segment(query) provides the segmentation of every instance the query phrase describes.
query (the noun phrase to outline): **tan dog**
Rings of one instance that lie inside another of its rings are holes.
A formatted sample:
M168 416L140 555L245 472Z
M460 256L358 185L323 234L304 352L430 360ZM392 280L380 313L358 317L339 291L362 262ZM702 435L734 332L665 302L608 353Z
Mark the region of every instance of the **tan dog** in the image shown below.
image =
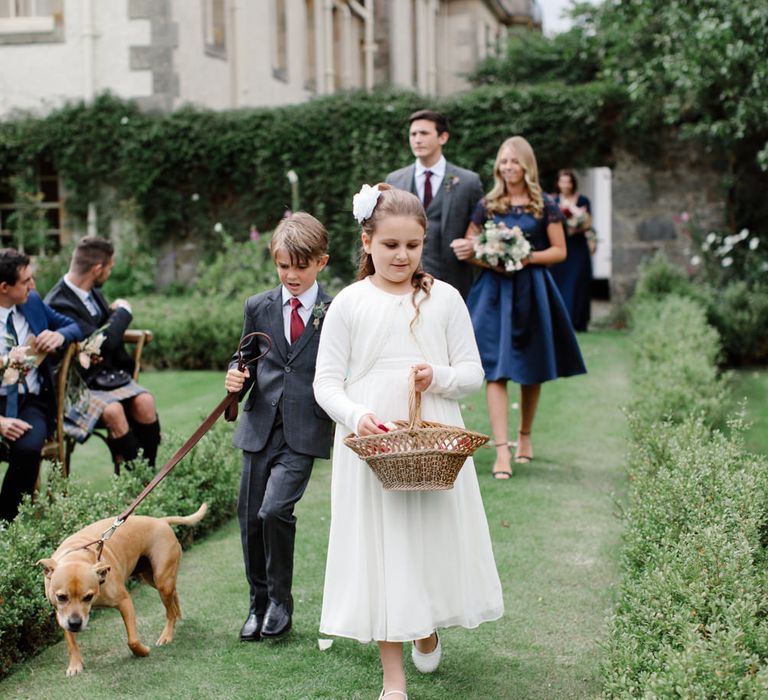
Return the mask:
M37 562L44 568L46 596L55 608L58 623L63 629L69 652L68 677L83 671L82 657L74 634L86 628L91 607L115 607L120 610L127 632L129 647L135 656L147 656L151 650L138 639L134 604L124 582L133 574L139 575L158 590L167 614L167 621L156 645L168 644L172 641L176 620L182 617L176 587L176 576L181 557L181 547L170 525L194 525L204 517L208 506L204 503L195 514L186 517L170 516L159 519L145 516L132 516L125 521L104 544L101 560L97 561L96 544L84 550L83 546L98 539L112 524L114 520L103 520L92 524L64 540L50 559L44 559Z

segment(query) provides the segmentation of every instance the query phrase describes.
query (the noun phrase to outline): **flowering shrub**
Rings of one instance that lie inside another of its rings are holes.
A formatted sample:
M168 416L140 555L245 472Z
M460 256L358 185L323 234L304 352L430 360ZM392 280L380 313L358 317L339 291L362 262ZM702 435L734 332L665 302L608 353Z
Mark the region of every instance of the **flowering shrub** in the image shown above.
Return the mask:
M270 235L251 237L244 241L237 241L226 231L220 222L213 226L213 233L219 240L216 253L209 259L199 265L197 278L191 290L205 296L218 295L243 302L248 296L273 287L278 283L276 269L269 250Z
M751 285L760 284L768 275L768 247L757 234L751 233L746 227L736 234L727 234L716 231L703 232L685 211L680 218L684 233L688 236L691 255L689 262L690 271L693 277L718 287L726 286L729 282L739 280Z
M739 365L768 362L768 279L768 273L759 271L765 263L756 255L750 256L746 253L760 251L760 242L749 244L756 237L727 237L709 233L711 244L704 238L703 243L706 249L695 254L687 272L672 264L664 254L659 252L649 261L643 265L633 298L632 306L644 300L659 300L671 294L693 299L705 309L707 321L717 329L722 343L721 361L729 365ZM721 265L726 258L725 268Z

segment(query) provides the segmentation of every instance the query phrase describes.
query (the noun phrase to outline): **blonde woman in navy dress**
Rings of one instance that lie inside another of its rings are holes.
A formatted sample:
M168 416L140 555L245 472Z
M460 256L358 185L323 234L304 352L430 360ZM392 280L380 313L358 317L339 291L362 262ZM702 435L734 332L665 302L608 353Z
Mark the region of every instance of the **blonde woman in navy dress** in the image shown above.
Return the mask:
M521 136L513 136L500 145L494 167L494 188L477 204L464 240L453 241L454 252L460 260L467 260L484 268L474 283L467 300L485 374L488 410L496 448L496 460L492 472L497 479L509 479L512 473L510 443L508 439L508 381L514 381L521 386L519 429L514 462L527 463L533 459L531 434L542 383L560 377L582 374L586 371L569 316L548 267L566 259L566 242L559 209L552 199L541 190L535 156L530 144ZM521 270L510 274L474 259L473 240L488 219L511 228L518 225L531 244L532 251Z

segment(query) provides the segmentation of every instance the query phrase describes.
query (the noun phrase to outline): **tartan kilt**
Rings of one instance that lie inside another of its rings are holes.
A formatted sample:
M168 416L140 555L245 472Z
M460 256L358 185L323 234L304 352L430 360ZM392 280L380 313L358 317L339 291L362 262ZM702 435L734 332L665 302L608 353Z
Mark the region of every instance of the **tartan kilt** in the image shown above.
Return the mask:
M94 390L88 389L82 390L77 402L68 402L69 405L65 406L64 427L66 435L74 439L79 443L83 443L95 429L106 407L115 402L120 402L149 391L131 379L127 385L111 390Z

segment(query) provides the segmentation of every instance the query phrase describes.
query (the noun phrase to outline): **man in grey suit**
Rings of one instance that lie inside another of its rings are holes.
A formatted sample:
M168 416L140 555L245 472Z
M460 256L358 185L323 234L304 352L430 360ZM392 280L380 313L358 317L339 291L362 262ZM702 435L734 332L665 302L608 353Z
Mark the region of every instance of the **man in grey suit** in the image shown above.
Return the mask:
M318 285L316 277L328 261L328 236L322 224L309 214L298 212L283 220L272 235L270 247L281 284L273 289L250 297L245 304L243 337L258 330L272 338L272 348L255 364L240 373L234 356L225 380L225 389L247 397L234 438L234 445L244 451L238 508L246 576L250 587L250 609L239 638L245 642L280 637L290 630L293 610L292 589L294 545L296 529L294 507L305 491L315 458L329 458L332 439L332 421L315 401L312 385L323 318L331 299ZM259 335L241 350L246 363L268 349L268 342Z
M466 300L473 278L472 266L467 263L458 260L451 246L452 241L465 235L473 210L484 194L480 178L475 172L458 167L446 161L441 150L449 138L448 123L443 114L429 110L421 110L409 115L409 139L412 152L416 157L415 163L391 173L386 177L386 183L417 195L424 205L428 221L428 225L422 260L423 267L427 272L457 288Z

